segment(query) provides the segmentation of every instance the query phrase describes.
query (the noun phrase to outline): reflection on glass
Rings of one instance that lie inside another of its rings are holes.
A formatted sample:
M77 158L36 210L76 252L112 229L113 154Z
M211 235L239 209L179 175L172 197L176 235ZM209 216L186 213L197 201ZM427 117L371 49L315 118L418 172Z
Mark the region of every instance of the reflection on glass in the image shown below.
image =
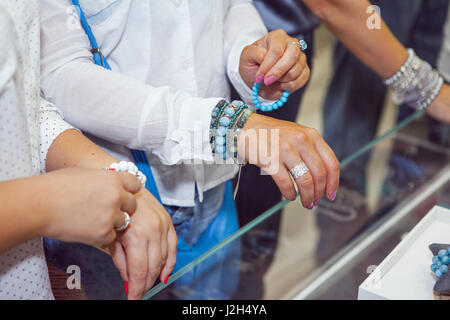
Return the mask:
M411 213L388 234L362 254L345 268L353 271L341 272L301 298L356 298L358 286L367 275L367 268L370 264L379 263L398 242L402 232L410 230L431 207L438 202L450 205L449 186L441 174L449 171L450 150L421 138L416 133L423 112L418 111L363 148L341 161L341 185L335 203L323 200L314 212L303 210L298 202L283 201L260 215L223 242L206 252L172 275L168 285L158 284L146 294L145 299L274 299L293 298L303 289L313 282L341 257L346 254L349 247L370 232L386 219L397 212L399 207L404 207L414 195L417 203ZM427 193L431 186L437 186Z

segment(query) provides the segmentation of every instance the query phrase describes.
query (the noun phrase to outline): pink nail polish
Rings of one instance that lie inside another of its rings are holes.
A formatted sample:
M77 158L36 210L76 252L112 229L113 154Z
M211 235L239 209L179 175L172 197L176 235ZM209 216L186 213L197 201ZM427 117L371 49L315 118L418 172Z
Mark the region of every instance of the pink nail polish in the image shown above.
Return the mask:
M314 206L318 206L320 202L320 200L316 200L314 203Z
M314 203L311 203L308 207L307 205L307 209L309 209L309 210L313 209L314 205Z
M329 199L332 201L334 201L336 197L337 193L335 190L334 192L330 194Z
M271 75L273 76L270 76L264 80L265 85L268 86L269 86L275 82L276 80L275 76Z
M255 81L256 83L260 83L264 80L264 76L266 75L263 74L261 74L257 76Z

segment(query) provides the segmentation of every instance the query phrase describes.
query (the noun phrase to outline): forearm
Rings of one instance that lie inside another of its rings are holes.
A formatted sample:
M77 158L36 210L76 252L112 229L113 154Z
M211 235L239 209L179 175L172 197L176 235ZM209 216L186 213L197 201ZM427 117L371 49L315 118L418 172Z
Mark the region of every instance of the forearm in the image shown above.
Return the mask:
M319 18L339 39L350 51L366 65L374 71L383 79L387 79L396 73L406 61L408 55L406 50L400 42L395 37L381 18L381 28L369 29L367 25L368 18L375 13L367 14L367 8L372 4L367 0L304 0L305 3Z
M47 212L43 207L41 201L51 195L45 194L46 187L45 186L47 176L36 176L38 177L25 178L2 182L0 184L0 203L2 204L0 208L0 218L4 223L0 223L0 253L24 242L37 237L44 236L43 232Z
M67 130L58 136L52 144L48 152L47 157L46 166L47 172L72 167L98 169L108 166L117 160L113 157L104 151L78 131L76 130Z

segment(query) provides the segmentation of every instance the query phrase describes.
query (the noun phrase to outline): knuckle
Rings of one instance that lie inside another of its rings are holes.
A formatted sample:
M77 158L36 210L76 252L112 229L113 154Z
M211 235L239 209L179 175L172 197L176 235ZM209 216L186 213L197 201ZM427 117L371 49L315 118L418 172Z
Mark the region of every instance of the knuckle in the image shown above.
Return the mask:
M276 29L274 32L275 34L285 36L287 35L285 31L284 30L280 28L281 29Z
M280 144L280 150L281 154L285 154L290 153L292 148L290 143L289 143L285 141L281 141Z
M275 57L279 59L280 58L283 56L284 52L281 48L277 47L271 49L272 53Z
M307 174L300 178L299 185L302 188L309 188L313 186L313 179L311 175L309 174Z
M293 56L295 60L301 60L302 56L302 52L301 54L300 50L296 50L293 52Z
M157 233L161 232L163 224L162 223L160 219L154 219L150 225L150 230L151 228L152 232L159 232Z
M280 188L285 192L289 192L291 191L292 183L290 179L291 178L280 178L279 181Z
M339 162L335 159L334 159L331 164L330 166L332 171L335 172L339 172L340 170L340 166Z
M325 168L320 168L317 173L316 175L316 179L319 181L323 181L326 180L327 174Z
M299 144L304 144L308 142L308 138L306 133L303 131L297 131L294 136L295 141Z
M314 128L308 128L306 129L305 129L307 133L310 137L315 139L316 138L320 136L319 132Z
M130 275L130 278L138 282L140 282L146 279L147 275L147 270L143 269L137 269L139 270L132 271ZM152 272L150 271L149 271L150 273Z
M296 90L298 86L296 82L292 81L288 83L287 84L287 90L294 91Z

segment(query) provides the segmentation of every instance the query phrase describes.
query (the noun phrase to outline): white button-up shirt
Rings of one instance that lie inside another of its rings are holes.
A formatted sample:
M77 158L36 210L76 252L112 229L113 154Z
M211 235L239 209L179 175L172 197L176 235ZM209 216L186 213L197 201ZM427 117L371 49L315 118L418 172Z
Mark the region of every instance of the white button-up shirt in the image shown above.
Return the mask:
M37 175L45 169L45 161L48 149L56 137L71 126L64 122L54 106L40 98L39 77L39 53L40 49L39 34L39 0L0 0L0 181L8 180ZM53 299L42 243L42 239L33 239L14 248L0 255L0 299Z
M244 47L264 36L268 32L250 0L84 0L79 1L102 51L111 65L113 72L105 70L93 64L88 39L69 0L41 0L42 79L41 88L47 99L57 104L66 120L89 135L97 137L96 142L117 157L126 160L132 159L128 148L145 150L150 161L157 185L163 202L168 205L193 206L196 185L201 199L204 192L233 177L237 171L236 165L211 164L212 154L208 135L212 110L222 97L229 98L230 92L228 80L232 82L240 95L246 102L251 103L251 91L243 81L239 73L240 56Z

